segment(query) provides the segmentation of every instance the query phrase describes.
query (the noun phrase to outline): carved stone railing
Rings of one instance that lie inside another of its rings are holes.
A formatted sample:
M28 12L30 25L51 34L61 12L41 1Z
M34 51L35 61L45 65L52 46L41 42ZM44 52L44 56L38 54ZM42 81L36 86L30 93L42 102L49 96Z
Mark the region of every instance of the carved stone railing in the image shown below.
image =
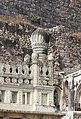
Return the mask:
M32 79L31 70L31 66L30 66L26 64L13 64L5 63L7 64L1 63L0 64L1 68L0 69L0 84L32 84Z
M12 77L14 78L10 77L0 77L0 84L17 84L15 85L19 84L17 85L26 84L32 84L32 79L30 78L24 78L26 79L22 78L16 78Z
M50 85L50 77L40 77L39 80L38 84L39 82L39 85Z

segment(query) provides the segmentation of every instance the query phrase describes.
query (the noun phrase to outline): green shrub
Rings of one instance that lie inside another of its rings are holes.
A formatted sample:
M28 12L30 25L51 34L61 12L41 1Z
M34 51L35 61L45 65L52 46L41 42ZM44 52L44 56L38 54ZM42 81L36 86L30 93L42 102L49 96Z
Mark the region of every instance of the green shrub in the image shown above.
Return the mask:
M36 15L37 14L32 14L31 16L31 20L33 23L37 23L40 24L40 16Z

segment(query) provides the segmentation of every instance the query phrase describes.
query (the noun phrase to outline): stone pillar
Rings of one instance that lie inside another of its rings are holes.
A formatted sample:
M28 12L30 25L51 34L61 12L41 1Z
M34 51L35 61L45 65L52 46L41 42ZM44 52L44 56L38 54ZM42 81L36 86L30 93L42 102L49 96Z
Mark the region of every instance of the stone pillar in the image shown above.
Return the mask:
M40 61L45 62L46 61L47 53L48 49L49 37L48 33L43 29L41 28L39 28L33 32L31 36L31 45L33 50L32 57L32 72L33 82L34 94L33 99L34 103L33 101L34 105L34 111L36 111L36 105L38 105L38 100L39 94L38 96L39 92L38 94L38 88L37 90L38 86L39 74L39 69L38 62Z
M54 87L52 87L52 91L49 95L49 104L52 106L54 106L54 91ZM56 107L52 107L54 108Z
M16 68L14 63L12 66L12 74L15 75L16 73Z
M38 61L38 54L34 53L32 55L32 70L33 74L32 72L33 80L33 85L34 89L33 98L33 102L34 106L33 110L36 111L36 106L38 102L38 93L37 89L38 81L39 72Z
M21 74L22 72L22 65L20 64L18 64L18 73Z
M34 53L32 55L32 71L33 81L33 85L35 88L36 84L37 86L39 73L38 60L38 54Z
M25 93L25 104L27 104L27 93Z
M4 102L6 103L10 103L11 94L10 90L6 90L4 96Z
M18 91L17 96L17 104L22 104L23 92L22 91Z
M69 111L73 110L71 108L71 91L70 86L70 82L68 82L68 91L69 89L68 96L68 111Z
M60 105L60 110L63 110L64 104L64 82L62 82L62 88L61 92Z
M72 82L71 95L71 106L73 111L74 109L74 102L75 104L74 99L74 93L75 95L74 86L74 76L72 76Z
M65 79L63 79L62 86L61 99L62 101L61 106L61 110L65 110L66 106L65 95Z
M54 58L53 60L53 54L51 52L48 56L49 68L49 74L51 78L51 80L53 85L53 80L54 76L52 75L54 75L53 66L53 62Z
M10 73L10 66L8 62L5 64L6 72L6 73Z
M69 109L68 109L69 111L74 110L74 77L72 76L71 84L70 84L70 82L69 83L68 105L69 105ZM72 84L72 85L71 85Z

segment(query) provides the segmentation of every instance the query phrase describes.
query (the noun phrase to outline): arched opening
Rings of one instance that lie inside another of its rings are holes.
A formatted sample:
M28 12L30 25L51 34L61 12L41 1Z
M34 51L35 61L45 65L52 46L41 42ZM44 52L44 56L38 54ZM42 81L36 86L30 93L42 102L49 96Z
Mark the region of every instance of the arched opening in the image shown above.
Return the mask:
M65 96L68 97L68 81L65 81Z
M77 111L81 111L81 84L79 84L78 88L77 86L76 97L76 103L75 108Z
M65 97L65 106L68 107L68 91L69 93L68 85L68 81L66 79L65 84L65 89L64 90L65 94L64 99Z
M60 108L59 99L59 95L57 90L55 88L54 95L54 103L55 107L59 110Z
M65 88L68 89L68 81L66 79L65 84Z

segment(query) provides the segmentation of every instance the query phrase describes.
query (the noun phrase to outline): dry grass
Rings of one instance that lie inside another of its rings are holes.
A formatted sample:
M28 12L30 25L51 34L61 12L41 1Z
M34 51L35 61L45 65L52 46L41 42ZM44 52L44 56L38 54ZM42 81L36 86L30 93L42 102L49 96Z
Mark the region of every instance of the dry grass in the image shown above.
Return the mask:
M6 22L7 23L16 24L23 23L24 22L22 18L23 17L17 16L13 17L9 16L6 16L0 15L0 21Z
M76 36L81 39L81 32L76 32L71 34L73 35L71 36Z
M32 27L37 28L37 26L33 24L32 24L30 20L26 20L24 19L20 16L13 16L15 17L8 16L0 15L0 21L5 23L9 23L13 25L18 24L26 24Z

